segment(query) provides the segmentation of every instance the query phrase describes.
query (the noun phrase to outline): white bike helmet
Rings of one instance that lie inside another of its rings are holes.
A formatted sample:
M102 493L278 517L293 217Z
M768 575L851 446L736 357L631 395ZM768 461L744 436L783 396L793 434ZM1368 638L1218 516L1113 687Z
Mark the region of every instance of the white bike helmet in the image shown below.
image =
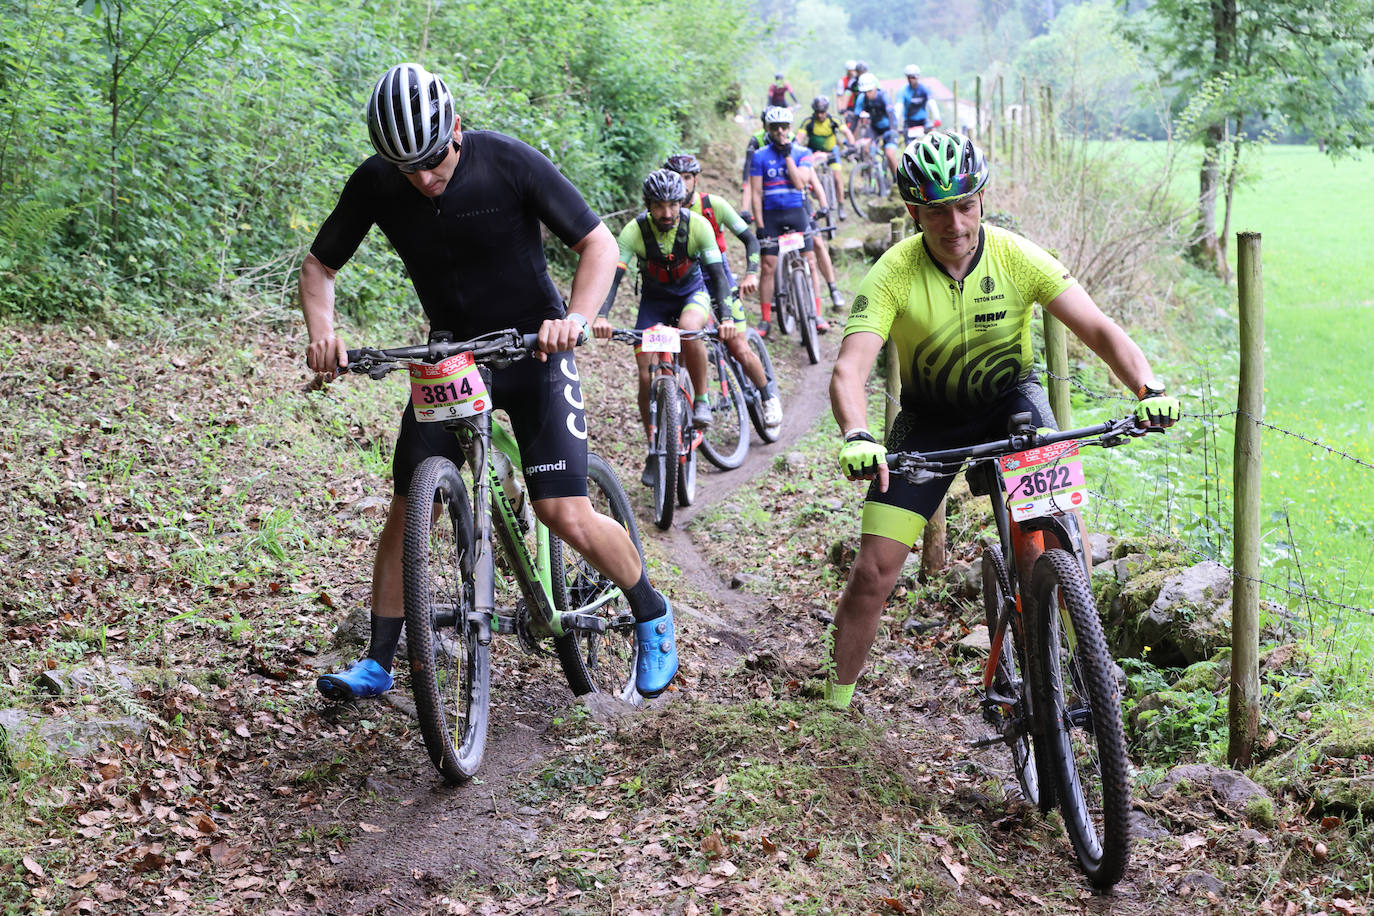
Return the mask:
M918 77L922 74L919 65L911 64L904 67L904 75L909 78L912 77Z
M764 111L762 120L766 127L776 124L792 124L794 119L792 111L788 108L779 106L769 106Z
M403 63L390 68L377 82L367 106L367 122L372 145L383 158L396 165L411 165L432 157L452 139L455 117L454 99L442 79L415 63Z
M857 83L857 91L862 92L878 89L879 87L877 78L871 73L866 72L859 77Z

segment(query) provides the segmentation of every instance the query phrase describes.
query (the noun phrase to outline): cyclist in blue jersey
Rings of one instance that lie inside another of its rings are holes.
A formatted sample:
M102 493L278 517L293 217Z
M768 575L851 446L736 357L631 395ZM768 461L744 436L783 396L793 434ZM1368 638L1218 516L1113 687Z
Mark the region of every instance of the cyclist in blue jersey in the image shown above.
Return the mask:
M788 232L809 230L812 225L805 194L814 179L810 151L792 142L792 111L774 105L763 113L768 143L753 154L750 169L751 200L760 201L760 240L762 257L760 291L763 320L758 329L765 336L771 325L772 302L778 253L777 237ZM808 236L804 243L804 255L810 264L813 282L814 306L817 317L817 330L824 334L830 327L821 316L819 277L812 238ZM821 198L820 206L827 206L829 202Z
M461 129L453 98L443 80L412 62L392 67L375 85L367 109L368 134L377 153L355 169L301 266L299 288L310 341L305 355L310 368L330 381L347 362L347 349L334 327L335 278L375 224L385 235L404 264L432 330L462 340L507 327L538 334L539 356L495 371L490 385L494 405L507 413L521 452L527 488L537 517L625 591L637 622L639 692L652 697L667 688L678 667L671 606L651 585L639 554L622 525L595 511L587 496L587 423L572 346L587 329L613 276L616 241L578 192L545 156L518 140L493 131ZM373 568L371 634L367 655L340 672L321 676L316 686L327 698L341 700L375 696L393 687L391 668L404 620L402 559L407 496L411 477L426 457L443 454L459 465L465 460L454 436L435 423L419 423L407 403L393 460L393 495ZM541 236L544 230L578 255L567 305L548 274Z
M858 98L856 102L856 111L861 114L867 112L870 119L870 126L874 136L881 145L889 167L889 175L895 175L897 171L901 140L896 127L896 119L891 102L884 91L879 88L877 78L870 73L865 73L857 82Z
M906 86L899 95L898 99L903 127L908 139L916 139L911 133L911 128L921 128L918 135L933 127L929 93L920 83L920 67L912 63L905 68Z

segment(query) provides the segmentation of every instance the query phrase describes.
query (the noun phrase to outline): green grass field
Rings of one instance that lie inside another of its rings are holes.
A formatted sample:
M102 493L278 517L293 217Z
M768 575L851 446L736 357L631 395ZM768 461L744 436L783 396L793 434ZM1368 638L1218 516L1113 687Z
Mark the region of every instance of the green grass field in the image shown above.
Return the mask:
M1374 532L1374 431L1367 389L1372 376L1363 335L1374 316L1374 261L1365 254L1365 240L1374 237L1374 170L1368 160L1332 160L1313 147L1273 146L1251 149L1236 195L1228 254L1234 271L1237 231L1260 232L1265 314L1265 420L1282 430L1302 435L1358 459L1362 464L1282 432L1267 429L1263 437L1266 581L1288 582L1296 590L1367 609L1374 608L1374 565L1369 549ZM1234 408L1235 354L1200 354L1194 366L1167 367L1171 375L1211 373L1218 399L1210 408L1220 412ZM1363 618L1355 632L1374 632L1374 620L1320 603L1307 607L1277 592L1268 596L1310 615L1333 636L1347 629L1346 617ZM1172 185L1188 200L1197 194L1196 157L1194 153L1178 172ZM1127 157L1142 162L1161 159L1163 144L1128 144ZM1224 490L1230 487L1229 439L1220 443ZM1184 410L1206 409L1192 402Z

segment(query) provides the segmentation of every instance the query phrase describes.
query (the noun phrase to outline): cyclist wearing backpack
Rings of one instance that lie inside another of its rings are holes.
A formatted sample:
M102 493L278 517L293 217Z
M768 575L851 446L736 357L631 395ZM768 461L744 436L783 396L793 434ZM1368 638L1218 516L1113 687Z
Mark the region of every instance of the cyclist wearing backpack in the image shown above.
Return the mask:
M1036 426L1054 427L1054 417L1033 370L1030 324L1037 301L1085 342L1138 397L1137 414L1147 425L1168 426L1180 417L1179 401L1166 393L1137 344L1102 312L1064 266L1035 244L1005 229L982 224L983 192L990 171L982 152L965 136L938 129L906 146L896 178L898 190L922 232L891 247L867 274L856 295L830 385L832 408L843 437L838 461L848 479L874 478L863 507L861 544L835 615L831 673L825 690L829 702L846 707L875 637L886 600L915 541L951 484L947 476L918 485L887 473L887 451L929 451L1002 437L1010 415L1028 410ZM876 358L889 338L896 345L902 407L884 445L867 429L867 380Z
M635 328L642 329L661 324L695 331L707 326L713 309L722 315L729 292L720 251L708 219L681 206L687 191L679 173L664 168L650 173L642 184L646 210L623 228L618 238L620 258L610 290L592 327L599 339L609 339L614 328L608 319L617 290L632 257L638 257L641 267L642 290ZM704 430L712 424L712 417L707 390L707 354L703 340L682 340L682 357L694 388L693 425ZM638 405L647 440L652 441L652 430L649 423L650 369L652 354L637 351ZM653 484L651 455L641 478L647 487ZM732 320L721 322L721 336L736 332Z
M671 605L651 585L636 548L621 524L595 511L587 497L586 423L572 350L611 279L616 242L576 190L548 159L524 143L493 131L462 131L452 96L442 79L414 63L392 66L375 85L366 110L370 137L376 152L353 172L300 268L300 299L309 334L308 367L331 381L347 362L346 346L334 329L334 279L374 224L379 226L403 261L432 328L464 340L507 327L538 334L540 358L495 371L490 389L495 405L508 413L526 470L525 483L540 521L624 589L636 619L641 663L636 672L637 688L648 697L664 691L678 667ZM414 471L431 455L445 455L459 465L465 460L455 438L436 424L419 424L409 403L404 411L393 463L393 499L378 547L372 582L371 636L367 656L341 672L320 677L316 687L331 700L376 696L394 685L390 671L404 618L402 562L406 496ZM547 273L541 238L541 224L579 256L567 307Z
M896 175L901 142L896 129L896 120L892 105L885 92L879 88L877 78L870 73L865 73L857 80L856 87L859 94L855 108L859 114L868 113L870 121L870 127L874 135L880 142L889 167L889 174Z
M721 337L732 356L741 366L754 384L764 395L763 418L765 426L779 426L784 418L776 381L768 378L760 359L749 346L742 331L747 324L740 295L752 295L758 291L759 244L753 232L725 199L711 196L699 190L700 163L691 154L679 154L668 157L663 168L679 173L682 178L686 192L684 207L705 217L711 225L720 251L727 285L731 291L728 311L716 316L721 325ZM744 278L735 289L725 246L724 228L728 228L744 244L746 251L746 268ZM732 326L726 330L727 320Z
M930 110L930 96L925 87L920 84L920 67L912 63L905 68L906 85L899 96L898 100L905 135L914 127L919 127L923 132L934 126L932 114Z
M826 96L821 95L812 100L812 114L802 121L797 130L797 140L813 152L813 165L816 170L828 165L834 177L835 200L828 202L837 209L840 221L845 219L844 203L838 151L839 139L843 138L851 147L855 142L854 137L848 126L835 119L829 112L830 102Z

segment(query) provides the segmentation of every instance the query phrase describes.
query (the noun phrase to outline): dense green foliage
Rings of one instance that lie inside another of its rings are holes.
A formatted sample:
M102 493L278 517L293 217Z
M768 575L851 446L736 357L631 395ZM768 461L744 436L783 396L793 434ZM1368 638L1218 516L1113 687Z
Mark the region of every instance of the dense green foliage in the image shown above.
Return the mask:
M604 5L586 0L379 6L351 0L173 0L165 4L89 0L82 6L57 0L0 0L0 312L40 317L105 309L165 311L191 301L222 298L236 288L282 289L349 171L369 152L361 112L372 82L390 63L414 59L447 77L466 126L510 132L547 153L603 212L622 204L646 169L684 139L693 117L727 95L746 20L734 0L670 0ZM367 266L343 292L355 297L343 305L370 310L408 296L394 260L367 245Z

